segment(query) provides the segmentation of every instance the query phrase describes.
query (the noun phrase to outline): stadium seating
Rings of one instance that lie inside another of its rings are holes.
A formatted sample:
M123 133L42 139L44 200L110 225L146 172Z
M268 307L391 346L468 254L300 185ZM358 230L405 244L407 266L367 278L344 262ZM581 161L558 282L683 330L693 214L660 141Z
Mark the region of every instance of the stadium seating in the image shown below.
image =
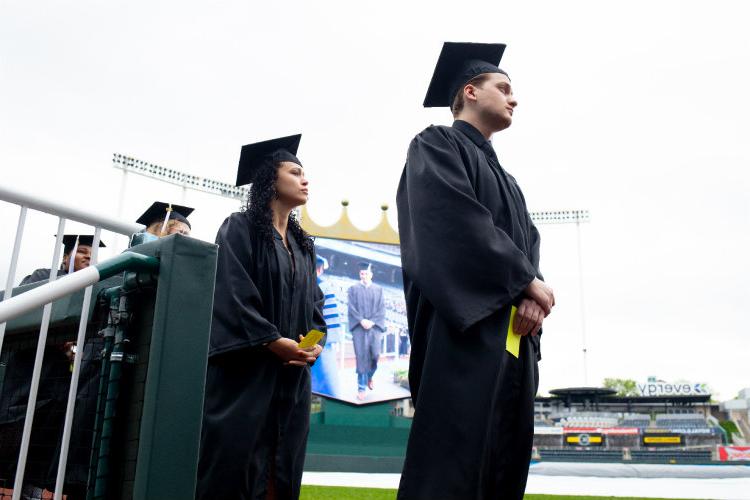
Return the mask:
M710 427L706 421L705 417L701 414L697 413L685 413L683 414L658 414L656 417L656 426L662 428L670 429L671 428L705 428Z
M651 420L649 415L645 414L629 413L631 414L624 414L620 424L621 427L629 427L646 428L650 426Z

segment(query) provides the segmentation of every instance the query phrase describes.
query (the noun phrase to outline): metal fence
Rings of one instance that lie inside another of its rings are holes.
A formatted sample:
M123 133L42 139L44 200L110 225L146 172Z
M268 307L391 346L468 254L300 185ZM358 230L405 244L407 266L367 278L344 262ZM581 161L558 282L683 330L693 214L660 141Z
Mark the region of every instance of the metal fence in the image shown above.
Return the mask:
M60 259L60 253L66 222L70 220L93 226L94 237L92 247L91 266L95 266L102 228L128 236L143 229L142 225L124 222L101 215L93 215L78 208L37 197L32 194L10 189L0 186L0 200L18 205L20 210L8 274L3 297L5 301L11 298L16 275L17 265L28 209L35 210L58 216L56 239L52 254L49 282L54 282L57 278ZM52 304L50 300L44 307L38 340L20 449L14 483L13 500L20 499L22 490L31 433L36 405L43 358L46 344ZM83 349L77 349L74 357L67 404L60 457L57 473L55 500L61 498L62 484L66 469L73 414L75 406ZM89 283L85 290L83 305L77 340L78 345L83 346L88 318L92 287ZM6 321L0 324L0 353L2 350L6 328Z

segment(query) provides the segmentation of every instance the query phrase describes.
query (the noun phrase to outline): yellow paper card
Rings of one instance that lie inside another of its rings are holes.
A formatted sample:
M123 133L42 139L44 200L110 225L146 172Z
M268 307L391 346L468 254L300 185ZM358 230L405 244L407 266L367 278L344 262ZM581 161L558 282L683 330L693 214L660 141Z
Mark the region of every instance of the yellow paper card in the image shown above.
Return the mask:
M324 335L323 333L315 329L311 329L303 338L298 344L298 347L304 349L312 347L320 341Z
M507 333L506 342L506 350L512 355L517 358L519 357L521 335L517 334L513 331L513 325L517 310L516 306L512 306L511 311Z

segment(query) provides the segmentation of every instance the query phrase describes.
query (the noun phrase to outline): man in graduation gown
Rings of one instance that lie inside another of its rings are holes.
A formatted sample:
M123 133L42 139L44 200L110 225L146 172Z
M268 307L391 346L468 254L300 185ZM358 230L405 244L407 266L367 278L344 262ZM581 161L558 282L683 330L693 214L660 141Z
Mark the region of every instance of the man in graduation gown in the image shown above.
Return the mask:
M430 126L412 140L397 194L400 238L408 322L412 344L409 378L415 410L398 497L402 499L522 499L525 487L533 439L533 406L538 383L539 336L542 321L554 303L553 291L541 281L539 269L539 235L530 218L521 190L513 177L501 166L489 140L493 132L509 127L516 104L507 75L497 67L505 45L445 43L424 106L450 106L456 120L452 126ZM517 355L505 350L512 306L518 307L513 330L522 335Z
M360 282L348 288L348 319L349 329L352 335L356 362L356 369L358 384L358 391L357 398L361 401L365 399L366 388L373 389L373 382L372 378L376 370L381 351L382 335L386 330L385 319L385 306L382 288L372 282L373 273L371 263L364 262L359 265Z
M43 359L25 478L26 489L52 488L54 484L61 436L70 382L70 366L72 361L74 342L47 346ZM0 478L11 481L14 477L30 388L35 356L35 346L6 352L2 355L6 364L5 378L0 395ZM67 479L73 478L77 463L85 461L88 466L88 456L75 460L90 450L90 435L85 433L86 424L83 420L86 402L90 400L88 388L94 383L98 383L98 365L96 349L97 339L90 339L86 344L83 356L71 446ZM88 267L91 262L93 235L65 234L62 239L64 254L62 264L57 273L58 278L65 275ZM51 274L51 269L38 269L22 280L21 285L48 280ZM87 470L78 470L77 479L79 484L85 482ZM98 247L106 247L101 240Z

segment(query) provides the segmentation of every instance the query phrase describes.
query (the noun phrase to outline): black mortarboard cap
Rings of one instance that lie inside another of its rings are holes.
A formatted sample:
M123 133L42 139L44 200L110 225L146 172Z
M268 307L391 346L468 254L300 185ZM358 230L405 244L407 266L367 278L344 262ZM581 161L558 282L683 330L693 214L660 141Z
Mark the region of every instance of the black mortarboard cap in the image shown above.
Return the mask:
M259 169L268 162L276 163L282 161L289 161L301 165L300 160L296 156L301 138L301 134L293 135L242 146L237 175L236 186L242 186L253 183Z
M507 74L498 67L506 46L505 44L467 43L445 42L436 65L423 105L427 107L451 107L456 94L473 78L483 73L498 73Z
M75 245L77 238L78 240L78 246L92 246L93 244L94 235L87 235L65 234L62 239L64 247L64 253L66 254L70 253L73 249ZM100 239L99 243L99 247L107 247Z
M363 262L359 262L358 266L360 271L363 270L372 270L372 265L370 262L362 261Z
M145 225L147 227L156 222L163 222L165 218L168 209L171 205L172 210L170 215L170 219L179 221L185 223L191 230L192 228L187 218L194 210L193 208L179 205L166 203L156 201L136 220L137 223Z

